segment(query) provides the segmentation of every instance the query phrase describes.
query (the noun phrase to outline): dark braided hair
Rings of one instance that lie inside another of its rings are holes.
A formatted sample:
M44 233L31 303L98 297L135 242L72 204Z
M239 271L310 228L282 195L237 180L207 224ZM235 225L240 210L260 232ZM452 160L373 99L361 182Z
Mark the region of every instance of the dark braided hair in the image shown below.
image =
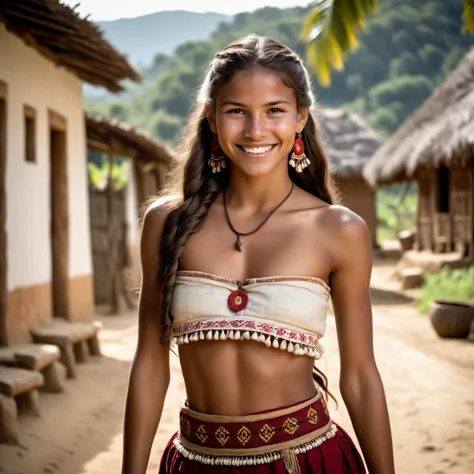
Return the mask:
M167 215L161 240L159 278L162 289L162 303L161 322L162 328L161 343L165 345L169 344L172 319L170 310L174 285L181 255L188 238L199 229L219 193L228 185L230 166L215 175L207 164L211 151L211 142L212 134L204 109L205 104L213 106L219 89L237 72L257 66L266 68L278 73L285 84L295 90L299 107L310 108L314 103L309 74L297 54L282 44L267 37L250 35L229 45L216 55L210 66L198 96L197 106L185 131L178 155L182 159L177 161L175 169L170 173L165 194L177 194L181 197L173 203ZM336 197L328 167L328 163L319 137L313 116L309 113L308 120L302 133L307 155L311 163L302 173L298 173L289 165L289 176L297 186L330 204L334 203ZM314 380L328 393L326 376L315 367L313 373Z

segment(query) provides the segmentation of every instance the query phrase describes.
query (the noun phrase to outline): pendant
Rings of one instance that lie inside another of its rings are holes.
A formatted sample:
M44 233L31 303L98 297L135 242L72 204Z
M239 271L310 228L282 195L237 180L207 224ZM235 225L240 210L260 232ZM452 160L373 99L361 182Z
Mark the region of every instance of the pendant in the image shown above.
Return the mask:
M242 252L242 243L240 239L240 234L237 234L237 239L234 245L234 246L237 251Z
M248 300L248 294L243 290L239 288L239 289L231 292L228 298L228 307L234 312L238 312L242 310L247 306Z

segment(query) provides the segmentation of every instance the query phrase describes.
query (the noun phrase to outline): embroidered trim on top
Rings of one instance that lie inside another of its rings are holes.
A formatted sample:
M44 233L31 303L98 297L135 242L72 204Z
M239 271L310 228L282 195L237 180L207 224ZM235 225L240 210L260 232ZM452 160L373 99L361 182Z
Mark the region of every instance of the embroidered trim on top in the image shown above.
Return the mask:
M318 335L313 335L255 320L220 318L190 323L174 324L171 329L173 340L177 345L187 344L201 340L252 340L263 343L269 347L278 348L299 355L305 355L318 359L323 355L324 349L320 342Z
M177 272L177 276L192 277L201 278L237 285L240 283L244 286L259 283L274 283L292 281L304 281L318 284L330 293L331 291L330 287L321 279L316 277L302 276L273 276L249 278L241 282L240 280L232 278L224 277L207 272L190 270L181 270Z

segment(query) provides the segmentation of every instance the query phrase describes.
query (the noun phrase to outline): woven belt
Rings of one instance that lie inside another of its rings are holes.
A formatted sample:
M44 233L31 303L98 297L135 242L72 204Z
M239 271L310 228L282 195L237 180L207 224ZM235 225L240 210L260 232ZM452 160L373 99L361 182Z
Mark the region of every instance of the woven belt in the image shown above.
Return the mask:
M335 435L337 429L330 419L326 404L320 392L316 396L309 400L290 407L254 415L234 416L208 415L193 411L185 406L181 409L179 435L174 442L179 453L189 459L206 464L228 466L249 466L270 463L282 458L288 472L292 474L300 473L296 455L307 452Z

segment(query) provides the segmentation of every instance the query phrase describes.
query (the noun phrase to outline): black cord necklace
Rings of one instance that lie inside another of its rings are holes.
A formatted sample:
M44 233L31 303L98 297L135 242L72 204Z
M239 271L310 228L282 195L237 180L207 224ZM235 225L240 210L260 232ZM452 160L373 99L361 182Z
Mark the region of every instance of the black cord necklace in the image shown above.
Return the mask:
M226 200L226 192L224 189L223 196L224 206L226 218L229 227L236 236L237 238L234 245L235 249L241 252L242 250L242 243L240 239L241 236L247 236L256 233L269 219L284 203L290 196L293 190L294 184L295 183L291 182L291 187L289 193L285 197L268 215L261 224L258 225L258 227L251 231L246 233L236 230L231 221L228 212Z

